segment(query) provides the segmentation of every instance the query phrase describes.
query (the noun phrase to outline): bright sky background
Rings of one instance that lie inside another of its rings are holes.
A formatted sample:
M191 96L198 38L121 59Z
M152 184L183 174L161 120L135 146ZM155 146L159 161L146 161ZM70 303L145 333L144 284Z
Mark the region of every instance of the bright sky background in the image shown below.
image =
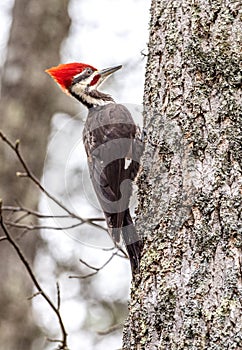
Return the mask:
M107 87L109 93L119 102L129 105L134 114L138 114L141 120L141 107L143 95L144 78L146 61L141 51L147 52L149 13L150 1L144 0L71 0L69 8L72 23L69 36L62 45L62 62L78 61L90 64L99 68L104 68L120 64L124 65ZM67 278L71 274L67 271L60 273L58 279L61 287L62 299L61 312L69 334L69 345L71 350L116 350L122 346L121 331L100 337L96 337L96 331L110 327L108 318L104 315L98 300L115 301L121 300L124 304L128 297L130 282L130 269L128 261L115 257L110 264L94 278L90 279L89 298L93 300L92 305L86 303L86 297L82 294L87 290L82 288L77 280ZM52 128L45 165L45 170L43 181L50 191L63 199L69 207L83 217L94 216L101 216L96 199L88 180L89 176L81 138L82 123L79 116L71 119L68 115L58 114L53 117ZM106 261L111 254L95 248L100 247L112 247L112 242L104 232L89 229L60 232L52 231L46 231L41 233L52 255L46 254L46 250L39 250L35 263L35 270L40 281L51 296L55 299L56 263L78 264L80 257L95 266L99 266ZM11 10L14 0L2 0L0 6L0 65L2 65L5 55L5 47L11 23ZM49 332L58 330L58 325L55 317L41 298L35 298L33 304L38 322ZM32 350L40 349L53 350L53 345L37 339ZM56 213L56 208L42 198L40 208ZM88 327L84 325L89 314L96 322ZM50 221L50 225L61 225L62 223ZM90 249L88 245L95 247ZM84 327L81 333L80 327ZM83 247L82 242L87 245Z
M143 97L143 88L145 69L145 60L141 53L142 49L147 52L149 13L150 1L146 0L77 0L71 0L69 12L72 19L72 25L69 38L63 46L62 55L64 61L80 60L91 64L99 68L123 64L123 70L119 75L119 84L115 88L113 94L120 102L141 104Z

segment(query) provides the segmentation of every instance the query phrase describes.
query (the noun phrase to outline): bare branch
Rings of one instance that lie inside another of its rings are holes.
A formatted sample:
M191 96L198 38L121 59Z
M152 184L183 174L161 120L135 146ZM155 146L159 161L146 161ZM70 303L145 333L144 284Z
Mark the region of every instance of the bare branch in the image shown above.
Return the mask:
M82 276L76 276L78 275L69 276L70 279L86 279L91 277L97 274L97 272L95 272Z
M106 335L111 333L119 329L123 328L124 324L118 324L114 325L107 329L102 331L101 331L96 332L100 335Z
M19 207L9 206L3 206L2 209L3 213L4 211L9 212L7 211L14 212L24 212L28 214L28 215L32 215L37 217L41 219L42 218L46 219L49 218L70 218L70 215L54 215L44 214L37 211L31 210L31 209L20 206Z
M14 212L24 212L30 215L31 215L35 216L41 219L54 218L72 218L72 216L68 215L56 215L44 214L40 212L21 206L16 207L12 206L3 206L2 209L3 213L4 211L9 212L7 211ZM106 220L103 218L88 218L89 221L93 221L102 222Z
M26 299L29 300L30 300L36 297L37 296L43 294L41 292L37 292L35 293L31 296Z
M118 252L117 250L116 252L114 252L102 266L98 268L92 266L81 259L79 259L80 262L86 266L94 270L96 272L93 272L87 275L81 276L69 276L69 278L74 278L85 279L91 277L95 275L101 270L107 266L107 265L114 257L115 256L119 253Z
M29 214L25 213L23 214L17 218L14 222L15 223L17 223L26 218L28 215Z
M22 224L9 221L5 221L5 224L8 226L15 227L28 230L33 230L48 229L59 230L61 231L67 229L71 229L80 226L84 224L85 223L81 222L71 225L65 227L53 226L35 225Z
M95 270L96 271L99 269L97 268L92 266L83 260L81 259L78 260L84 265L91 269Z
M0 199L0 225L6 237L6 238L10 244L14 249L25 267L31 279L38 291L46 301L57 316L61 330L62 334L62 340L57 341L61 343L61 347L59 349L65 350L69 349L67 347L67 333L60 314L59 309L55 307L55 306L48 295L44 292L37 279L31 267L21 249L12 237L10 233L4 223L1 208L2 202Z
M57 294L57 308L59 312L60 308L60 304L61 302L60 293L60 287L58 282L56 282Z

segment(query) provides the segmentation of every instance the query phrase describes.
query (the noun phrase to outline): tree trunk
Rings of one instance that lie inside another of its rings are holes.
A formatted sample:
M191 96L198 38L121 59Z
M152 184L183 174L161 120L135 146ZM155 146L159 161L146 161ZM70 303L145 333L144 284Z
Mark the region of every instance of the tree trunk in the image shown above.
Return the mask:
M241 210L241 136L241 122L239 108L239 31L241 27L239 20L239 1L184 1L152 0L150 36L144 100L144 122L147 133L147 140L142 164L143 169L138 180L139 190L139 201L137 229L143 235L145 244L141 264L141 272L133 284L130 305L130 314L124 332L123 349L166 349L242 349L242 314L241 310L242 264L241 248L242 240L239 231L239 217Z
M67 12L68 0L50 2L47 0L40 2L36 0L16 0L13 12L13 20L8 47L7 59L5 64L1 81L1 129L12 139L20 139L22 148L29 165L39 178L42 174L43 166L48 135L50 130L50 121L53 114L59 110L66 111L65 105L69 98L64 96L61 105L58 100L58 90L46 88L48 77L44 70L52 65L58 64L60 45L67 34L70 22ZM20 170L14 156L0 146L0 155L3 160L0 171L1 181L1 195L6 205L17 199L30 205L38 203L38 197L31 186L23 186L23 181L17 181L15 173Z
M50 125L51 116L67 102L63 96L63 105L58 105L57 89L46 89L48 78L44 70L52 65L58 64L60 46L68 31L70 22L67 12L68 0L43 1L33 0L16 0L13 12L13 20L8 47L8 53L1 81L1 105L0 110L1 130L13 140L20 139L23 153L30 167L37 177L41 177ZM26 298L32 294L32 285L21 264L10 246L6 242L1 242L0 247L1 262L0 267L1 288L0 299L0 349L17 350L31 348L31 343L37 332L31 314L31 302ZM38 191L28 180L16 178L16 171L22 171L12 152L1 143L0 150L1 167L0 172L1 183L0 196L3 200L4 205L10 204L15 205L20 203L26 207L36 208L38 201ZM36 250L36 233L27 236L20 242L30 261L34 258Z

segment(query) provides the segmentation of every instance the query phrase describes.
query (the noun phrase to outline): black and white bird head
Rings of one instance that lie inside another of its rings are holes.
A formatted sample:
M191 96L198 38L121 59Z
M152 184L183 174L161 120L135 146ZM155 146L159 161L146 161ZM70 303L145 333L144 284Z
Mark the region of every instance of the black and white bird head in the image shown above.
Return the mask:
M82 63L77 63L73 63L61 64L57 66L46 70L46 71L60 86L64 92L70 94L81 102L87 107L90 108L94 106L98 106L108 104L106 103L114 102L111 96L107 94L100 92L98 88L109 76L121 68L122 66L120 65L105 69L99 70L90 65Z

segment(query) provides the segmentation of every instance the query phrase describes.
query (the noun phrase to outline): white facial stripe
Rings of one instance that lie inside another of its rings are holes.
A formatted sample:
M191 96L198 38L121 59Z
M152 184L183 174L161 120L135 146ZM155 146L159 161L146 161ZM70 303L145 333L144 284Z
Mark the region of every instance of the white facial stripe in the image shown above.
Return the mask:
M77 78L83 75L83 72L82 72L80 73L79 73L73 76L73 78Z
M81 85L85 87L90 84L96 74L94 74L87 78L82 80L74 85L74 86L77 85ZM78 75L74 76L74 78L76 78L82 74L76 74Z
M110 103L112 103L112 101L104 101L100 99L96 99L93 97L85 93L86 85L86 84L84 85L80 83L76 83L72 88L72 91L76 94L78 95L89 104L94 105L104 105Z

